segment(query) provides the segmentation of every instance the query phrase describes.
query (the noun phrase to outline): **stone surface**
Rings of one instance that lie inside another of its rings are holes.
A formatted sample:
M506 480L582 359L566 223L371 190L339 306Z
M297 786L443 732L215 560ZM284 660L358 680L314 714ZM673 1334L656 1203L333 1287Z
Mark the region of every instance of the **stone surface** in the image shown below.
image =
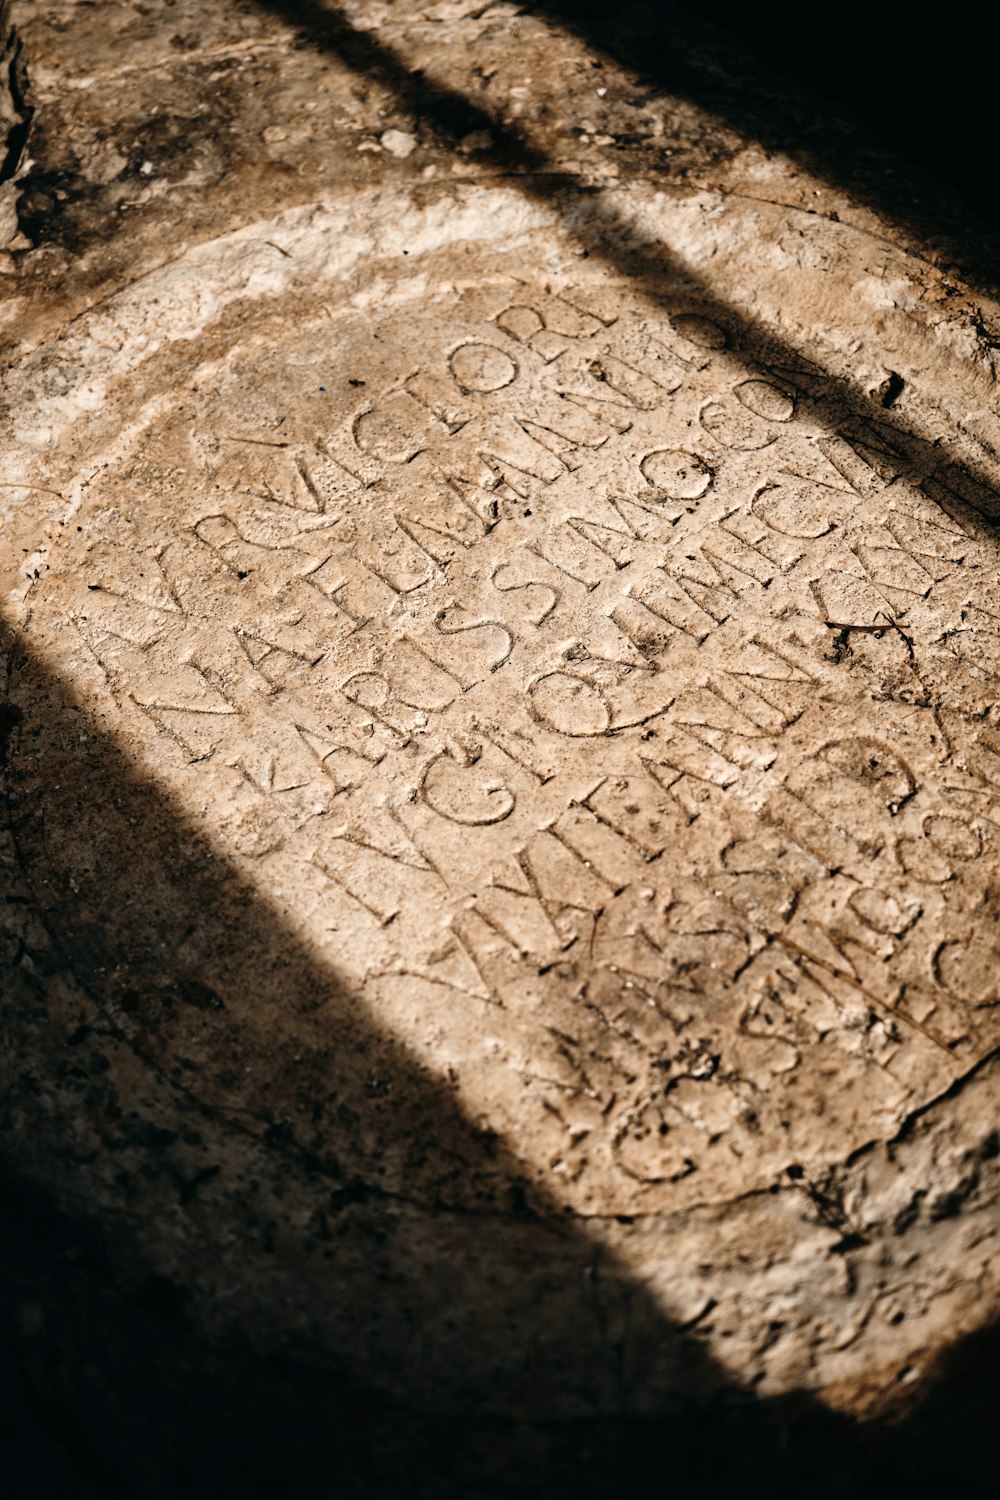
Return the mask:
M865 1416L910 1395L940 1349L995 1311L998 855L996 306L959 282L917 231L733 129L691 90L660 93L544 15L511 5L173 6L39 4L14 7L32 92L10 94L9 121L34 119L9 202L1 568L9 653L5 1139L66 1209L115 1226L131 1257L180 1294L200 1335L335 1362L344 1382L415 1409L557 1422L667 1413L696 1396L809 1392L824 1406ZM680 19L674 42L697 78L714 57Z

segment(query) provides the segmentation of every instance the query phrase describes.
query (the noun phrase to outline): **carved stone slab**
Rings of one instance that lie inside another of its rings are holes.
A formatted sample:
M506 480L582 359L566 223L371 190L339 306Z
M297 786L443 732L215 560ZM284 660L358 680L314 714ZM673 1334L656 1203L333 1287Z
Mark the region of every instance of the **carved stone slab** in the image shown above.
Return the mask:
M18 531L10 794L17 872L77 1022L105 1030L113 1083L140 1101L155 1081L222 1133L184 1250L164 1244L162 1226L137 1231L152 1254L211 1300L227 1294L245 1309L275 1283L300 1318L330 1319L353 1367L405 1389L409 1359L452 1367L454 1345L428 1271L430 1311L409 1354L397 1327L360 1310L346 1333L333 1308L364 1283L363 1227L333 1261L307 1261L334 1194L352 1190L365 1216L407 1247L457 1265L530 1244L510 1211L511 1183L542 1218L569 1225L587 1248L509 1251L525 1285L502 1295L526 1321L564 1258L606 1256L615 1285L637 1284L673 1324L703 1319L702 1346L738 1381L779 1392L805 1385L849 1405L858 1381L891 1382L988 1305L983 1236L961 1249L939 1226L956 1212L955 1195L988 1222L995 1200L982 1194L994 1118L975 1092L999 1040L1000 657L993 345L981 337L985 308L943 298L940 275L898 243L754 196L638 181L542 194L513 182L433 180L406 130L378 139L400 177L250 213L149 268L19 353L8 375L3 491ZM582 1376L598 1409L610 1399L586 1330L539 1357L535 1375L506 1371L492 1393L510 1408L545 1385L544 1360L582 1341ZM258 1250L232 1243L249 1179L277 1198L264 1215L283 1246L265 1276ZM692 1381L652 1352L639 1362L626 1399L646 1409ZM470 1251L468 1217L489 1212L497 1246ZM469 1317L482 1287L447 1287L453 1318ZM466 1350L458 1383L488 1376ZM206 1280L205 1255L218 1254L221 1281Z

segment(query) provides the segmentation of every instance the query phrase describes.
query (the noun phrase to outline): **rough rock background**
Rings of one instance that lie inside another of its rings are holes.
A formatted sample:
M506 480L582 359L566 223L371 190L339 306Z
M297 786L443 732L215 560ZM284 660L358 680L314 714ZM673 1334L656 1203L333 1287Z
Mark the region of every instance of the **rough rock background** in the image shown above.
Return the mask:
M529 1143L500 1134L389 1029L372 1029L239 857L222 864L175 761L144 762L142 733L79 661L68 674L51 623L74 590L87 594L105 454L128 454L128 418L163 394L194 411L187 323L221 363L259 317L262 347L280 347L267 296L306 320L310 290L282 280L290 246L321 283L355 213L379 265L418 228L430 257L437 209L492 216L527 255L565 232L619 284L671 285L708 315L735 305L750 325L753 357L823 348L823 399L896 424L907 440L905 482L923 482L941 454L981 486L995 478L995 308L988 299L990 242L954 204L914 202L927 190L869 144L753 76L725 42L679 13L600 18L583 8L508 5L50 4L17 4L4 38L3 334L8 362L2 565L12 693L0 724L11 749L4 928L6 1380L10 1462L24 1493L249 1494L611 1492L680 1471L691 1482L721 1482L720 1463L779 1484L852 1489L940 1462L946 1420L975 1442L990 1384L981 1373L996 1296L996 1069L991 1048L993 865L969 888L987 923L971 945L982 1035L954 1026L940 1077L916 1080L910 1108L809 1161L779 1159L720 1201L568 1202ZM921 659L939 710L953 676L965 719L992 735L991 641L957 666L932 654ZM871 615L836 647L889 698L907 674L905 637ZM959 558L977 588L990 570L990 501L965 490L971 559ZM136 466L132 487L168 482L169 432ZM289 993L337 1015L336 1027L284 1016ZM257 270L264 222L281 228L272 269ZM882 304L855 298L876 267L890 288ZM354 203L340 222L310 218L313 203ZM679 264L659 262L664 224ZM754 247L782 248L769 270ZM242 278L259 276L256 311Z

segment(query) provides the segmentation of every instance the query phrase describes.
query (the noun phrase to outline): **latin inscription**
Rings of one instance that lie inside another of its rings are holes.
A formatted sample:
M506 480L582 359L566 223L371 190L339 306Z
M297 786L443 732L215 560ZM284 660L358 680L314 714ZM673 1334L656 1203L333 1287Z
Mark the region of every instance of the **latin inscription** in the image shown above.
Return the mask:
M913 1089L938 1089L997 1039L996 862L1000 740L983 713L996 698L1000 602L983 536L1000 500L914 452L900 432L839 407L813 366L755 361L716 323L685 304L640 310L620 296L492 277L453 288L407 315L366 313L234 354L216 388L201 390L135 452L129 506L94 483L61 571L81 584L64 615L120 702L191 781L211 787L209 822L224 845L277 889L294 883L303 928L359 986L444 1025L458 1006L513 1086L496 1107L513 1131L524 1108L548 1116L554 1166L571 1182L606 1166L634 1184L735 1183L787 1161L850 1113L886 1118Z

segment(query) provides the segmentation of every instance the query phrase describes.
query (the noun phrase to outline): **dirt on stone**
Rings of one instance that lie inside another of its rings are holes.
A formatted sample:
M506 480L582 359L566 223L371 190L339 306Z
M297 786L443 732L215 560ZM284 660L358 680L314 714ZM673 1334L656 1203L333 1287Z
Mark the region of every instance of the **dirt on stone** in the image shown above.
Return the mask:
M549 5L19 2L3 9L0 335L5 351L0 569L3 644L3 1159L8 1180L9 1449L62 1493L162 1495L334 1494L608 1493L662 1472L755 1471L780 1488L816 1454L830 1490L933 1468L935 1419L978 1428L997 1285L998 891L997 305L964 281L952 207L905 213L877 147L821 151L813 104L749 79L737 112L727 43L680 12L632 8L614 33ZM809 151L776 148L774 121L808 122Z

